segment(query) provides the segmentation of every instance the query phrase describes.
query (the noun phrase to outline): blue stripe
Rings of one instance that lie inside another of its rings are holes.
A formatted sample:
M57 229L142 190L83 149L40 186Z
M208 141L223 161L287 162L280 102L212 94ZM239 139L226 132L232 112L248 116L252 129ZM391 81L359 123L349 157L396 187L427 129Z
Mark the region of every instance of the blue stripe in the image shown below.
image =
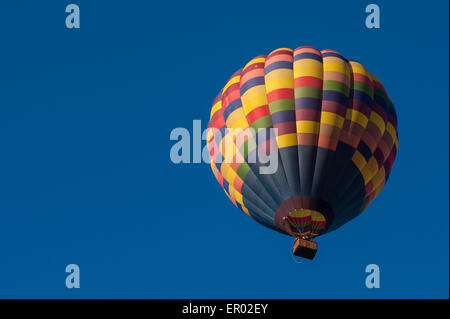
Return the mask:
M242 85L240 89L240 94L242 95L249 89L255 86L262 85L266 84L263 76L260 77L256 77L249 80Z
M348 97L344 94L340 92L331 90L323 90L322 92L323 96L322 100L333 101L339 103L345 106L347 106Z
M369 161L372 155L372 153L370 149L365 142L361 141L359 145L358 146L357 150L362 154L366 161Z
M300 98L296 98L295 101L295 108L298 109L312 109L320 111L321 110L322 100L320 99L309 97L302 97Z
M239 98L235 100L228 105L223 112L223 114L225 121L226 121L228 117L232 112L241 107L242 107L241 99Z
M273 124L275 125L276 124L288 122L296 121L295 116L295 111L293 110L288 110L284 111L281 111L274 113L271 114Z
M374 100L377 104L378 104L388 113L390 108L388 106L385 99L382 97L376 94L375 93Z
M272 63L271 64L265 67L264 72L265 75L269 73L274 70L279 69L293 69L293 63L288 61L280 61Z
M256 140L259 146L259 143L263 143L270 139L275 137L272 130L272 127L267 127L269 128L264 128L258 129L257 133L256 134Z
M229 183L225 180L227 179L223 178L223 188L227 191L228 195L230 193L229 188Z
M331 52L326 52L322 54L323 58L330 57L336 57L341 59L347 62L349 61L346 58L339 54Z
M384 156L380 149L377 148L374 153L374 156L377 161L379 169L382 165L383 167L384 161Z
M364 92L357 90L352 90L354 89L350 90L350 95L354 98L352 99L358 100L364 103L369 107L372 108L373 99L368 95Z
M318 55L313 53L305 52L306 53L301 53L294 56L294 61L296 61L304 59L312 59L316 60L320 62L322 62L322 57Z

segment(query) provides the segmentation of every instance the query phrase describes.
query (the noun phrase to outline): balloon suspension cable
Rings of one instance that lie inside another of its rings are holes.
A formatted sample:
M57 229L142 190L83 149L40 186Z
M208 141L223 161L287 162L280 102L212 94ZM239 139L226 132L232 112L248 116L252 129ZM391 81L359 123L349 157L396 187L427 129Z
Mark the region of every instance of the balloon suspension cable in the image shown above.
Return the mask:
M291 223L288 217L289 216L284 216L283 219L285 223L287 223L288 226L292 234L292 235L296 237L296 235L294 235L294 228Z
M300 259L296 258L294 254L293 253L292 249L289 249L290 254L293 261L298 264L302 264L304 262Z

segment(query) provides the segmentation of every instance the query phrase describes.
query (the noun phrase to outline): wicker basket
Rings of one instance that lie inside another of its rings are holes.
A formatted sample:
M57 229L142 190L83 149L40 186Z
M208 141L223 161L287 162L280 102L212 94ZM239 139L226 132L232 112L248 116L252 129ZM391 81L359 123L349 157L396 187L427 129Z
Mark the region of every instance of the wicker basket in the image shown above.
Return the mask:
M310 240L302 239L297 237L294 243L293 250L294 255L299 256L304 258L313 259L317 251L317 243Z

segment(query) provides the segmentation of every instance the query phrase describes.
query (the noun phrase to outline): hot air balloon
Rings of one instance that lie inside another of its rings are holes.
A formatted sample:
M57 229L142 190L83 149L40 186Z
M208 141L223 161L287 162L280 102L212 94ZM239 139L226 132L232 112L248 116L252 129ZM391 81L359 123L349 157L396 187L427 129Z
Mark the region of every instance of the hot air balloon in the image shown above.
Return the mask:
M389 177L398 150L397 116L393 105L380 81L360 63L346 58L332 50L318 50L307 45L294 50L283 48L275 50L268 55L257 56L232 75L213 102L207 134L207 144L213 173L233 204L262 225L295 238L293 251L295 255L313 259L317 250L316 237L339 228L363 212L382 189ZM260 159L275 155L277 169L269 173L261 172L266 165Z

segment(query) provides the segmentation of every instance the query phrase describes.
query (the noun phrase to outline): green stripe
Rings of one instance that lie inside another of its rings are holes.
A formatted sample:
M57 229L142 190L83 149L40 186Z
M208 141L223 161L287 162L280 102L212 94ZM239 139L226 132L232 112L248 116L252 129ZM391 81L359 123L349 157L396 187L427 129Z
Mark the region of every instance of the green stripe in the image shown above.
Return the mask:
M269 104L270 113L272 114L280 111L293 110L295 110L295 104L294 99L282 99L273 102Z
M254 121L250 126L250 127L255 129L256 130L260 129L261 128L267 128L272 127L272 123L271 118L270 116L266 116L259 118L260 119Z
M250 168L248 164L244 162L244 163L241 164L237 170L237 174L243 181L250 170Z
M338 81L330 80L326 80L324 81L323 82L323 90L328 90L340 92L346 95L347 96L349 96L350 89L349 88L345 83Z
M314 87L308 86L305 86L301 87L295 88L295 96L296 98L305 97L321 99L322 97L322 89L321 89Z
M365 93L373 99L374 92L370 86L363 82L357 81L353 81L353 89L356 90L361 91Z
M387 96L383 90L377 87L374 87L375 93L378 96L382 97L385 101L387 105L391 105L390 104L389 100Z
M248 154L253 150L256 148L256 143L253 138L250 138L242 144L239 150L240 154L242 154L244 158L247 158Z

